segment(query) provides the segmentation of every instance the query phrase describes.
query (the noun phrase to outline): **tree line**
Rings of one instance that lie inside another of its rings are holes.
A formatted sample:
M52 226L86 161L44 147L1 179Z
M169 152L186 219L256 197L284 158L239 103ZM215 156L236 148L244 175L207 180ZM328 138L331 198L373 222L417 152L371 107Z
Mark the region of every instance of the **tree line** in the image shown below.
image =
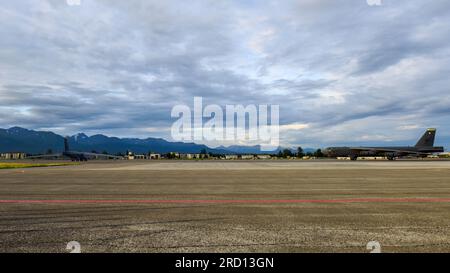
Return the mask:
M277 157L282 158L291 158L293 157L302 158L306 156L310 157L323 158L324 156L321 149L317 149L316 151L312 152L307 152L305 153L302 147L298 147L296 151L297 152L294 152L290 149L284 149L279 151L277 155Z

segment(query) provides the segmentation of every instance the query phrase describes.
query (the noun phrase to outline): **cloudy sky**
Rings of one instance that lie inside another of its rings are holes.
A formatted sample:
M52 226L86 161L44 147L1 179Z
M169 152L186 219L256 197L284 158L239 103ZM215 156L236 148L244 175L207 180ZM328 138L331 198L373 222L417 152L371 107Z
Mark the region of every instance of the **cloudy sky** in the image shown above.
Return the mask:
M82 0L79 6L68 5L65 0L2 0L0 7L0 129L18 125L29 129L50 130L61 134L96 133L125 137L162 137L170 139L170 127L174 121L169 114L175 104L192 105L194 96L203 96L205 104L280 104L281 141L283 145L311 147L352 143L371 144L413 144L426 127L437 127L442 145L450 146L443 140L450 140L450 0L384 0L381 6L368 5L366 0L290 0L276 1L204 0L200 1L106 0Z

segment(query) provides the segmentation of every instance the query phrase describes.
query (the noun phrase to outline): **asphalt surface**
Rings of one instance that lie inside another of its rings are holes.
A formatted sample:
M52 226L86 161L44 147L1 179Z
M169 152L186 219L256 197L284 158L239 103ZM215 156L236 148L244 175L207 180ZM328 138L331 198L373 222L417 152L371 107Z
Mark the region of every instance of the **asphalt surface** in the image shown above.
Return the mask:
M0 170L0 252L67 252L66 246L69 241L79 241L82 252L368 252L366 246L369 241L379 241L383 252L450 252L450 161L341 162L335 161L230 161L154 161L114 162L86 162L78 166Z

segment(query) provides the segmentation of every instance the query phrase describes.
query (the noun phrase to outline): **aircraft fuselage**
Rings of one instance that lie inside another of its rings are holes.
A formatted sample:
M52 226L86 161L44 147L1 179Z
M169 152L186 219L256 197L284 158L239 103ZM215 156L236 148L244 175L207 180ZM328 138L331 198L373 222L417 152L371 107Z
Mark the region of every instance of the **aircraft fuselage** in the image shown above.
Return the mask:
M70 158L73 161L87 161L88 159L85 155L84 153L80 152L69 151L65 151L64 153L63 151L63 156Z
M430 154L443 152L445 148L441 147L413 147L409 146L403 147L396 147L392 146L390 147L332 147L326 148L323 152L326 156L331 157L347 157L370 156L379 156L396 157L400 156L413 155L426 156Z
M404 146L376 147L332 147L326 148L323 152L326 156L331 157L349 157L353 160L355 160L360 156L384 156L391 160L392 160L396 157L412 155L420 157L425 157L431 154L437 153L444 152L444 147L435 147L434 144L435 139L436 129L430 127L423 135L419 140L415 146Z

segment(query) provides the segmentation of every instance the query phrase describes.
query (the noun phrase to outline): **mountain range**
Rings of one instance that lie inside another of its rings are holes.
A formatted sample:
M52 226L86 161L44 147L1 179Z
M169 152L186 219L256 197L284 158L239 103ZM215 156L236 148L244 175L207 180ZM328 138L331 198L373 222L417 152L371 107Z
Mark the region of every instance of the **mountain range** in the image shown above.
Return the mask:
M100 134L89 136L83 133L79 133L68 138L70 149L78 151L87 152L95 151L100 153L105 152L112 154L124 153L128 150L138 154L151 152L158 153L178 152L181 153L199 153L203 150L215 154L261 154L260 146L237 146L210 148L208 146L200 144L179 142L170 142L160 138L148 138L144 139L134 138L122 138L105 136ZM43 154L48 152L57 153L62 152L64 147L64 137L52 132L30 130L19 127L14 127L7 129L0 129L0 152L22 152L30 154ZM279 149L272 153L278 153Z

